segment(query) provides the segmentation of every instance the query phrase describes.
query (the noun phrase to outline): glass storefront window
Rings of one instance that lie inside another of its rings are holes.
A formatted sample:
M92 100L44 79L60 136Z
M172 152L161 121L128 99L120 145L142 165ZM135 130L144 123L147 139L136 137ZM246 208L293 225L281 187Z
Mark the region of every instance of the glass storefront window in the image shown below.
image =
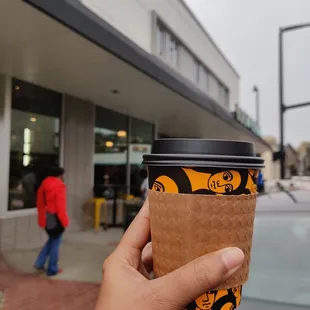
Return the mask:
M140 196L140 186L145 176L145 170L141 163L143 154L151 152L151 148L153 137L153 125L144 121L133 118L129 120L128 116L100 107L96 107L96 121L94 130L95 140L95 150L94 159L95 173L94 177L95 187L95 195L99 197L104 197L110 199L121 196L127 192L127 168L130 164L130 193L136 196ZM128 128L130 123L130 131Z
M131 133L129 151L129 160L131 167L131 186L130 193L136 196L141 196L140 188L141 184L146 176L146 172L145 167L141 164L143 159L143 155L151 152L152 143L153 139L153 133L154 125L149 123L138 119L132 118L131 121Z
M101 107L96 107L96 118L94 131L95 139L95 152L94 156L95 176L95 195L100 196L104 196L107 198L113 198L108 196L113 196L114 190L122 191L126 191L126 172L127 160L128 132L127 128L128 124L127 116L106 109Z
M61 95L52 91L44 89L28 83L14 79L12 93L11 132L10 162L9 193L9 204L8 209L12 210L34 208L36 205L36 191L51 166L59 165L60 125L61 103Z

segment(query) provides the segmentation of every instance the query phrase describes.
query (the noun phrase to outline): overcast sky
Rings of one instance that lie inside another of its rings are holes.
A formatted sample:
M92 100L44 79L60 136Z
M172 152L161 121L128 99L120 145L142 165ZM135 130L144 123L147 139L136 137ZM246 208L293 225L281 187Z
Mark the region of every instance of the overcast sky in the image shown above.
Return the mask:
M185 0L205 27L208 32L234 66L241 76L240 85L240 104L254 119L255 115L255 98L252 90L254 83L259 86L261 94L261 122L263 135L279 136L278 97L278 26L285 26L297 23L310 22L310 0ZM301 102L310 101L310 28L285 34L284 47L285 54L284 59L285 67L285 101L288 105ZM285 117L285 141L297 146L301 141L310 140L310 106L289 111Z

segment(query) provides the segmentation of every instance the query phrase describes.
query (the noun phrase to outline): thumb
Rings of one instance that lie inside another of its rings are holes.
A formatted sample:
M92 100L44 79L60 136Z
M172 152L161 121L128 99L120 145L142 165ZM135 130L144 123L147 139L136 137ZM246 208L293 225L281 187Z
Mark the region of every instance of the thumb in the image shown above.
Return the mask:
M164 302L171 302L178 307L182 307L185 306L203 294L211 290L226 280L239 269L243 262L244 258L243 252L238 248L225 248L225 249L203 256L191 262L177 270L165 276L155 280L154 282L157 282L159 289L158 297Z

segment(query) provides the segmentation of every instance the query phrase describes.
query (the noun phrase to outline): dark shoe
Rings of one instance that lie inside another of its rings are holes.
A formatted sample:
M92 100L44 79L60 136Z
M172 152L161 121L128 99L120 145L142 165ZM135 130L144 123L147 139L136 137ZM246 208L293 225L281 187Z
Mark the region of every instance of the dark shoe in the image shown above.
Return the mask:
M63 272L63 269L59 268L57 273L49 274L46 275L50 277L51 276L55 276Z
M34 266L34 268L37 272L42 273L46 272L46 271L45 267L37 268L39 267Z

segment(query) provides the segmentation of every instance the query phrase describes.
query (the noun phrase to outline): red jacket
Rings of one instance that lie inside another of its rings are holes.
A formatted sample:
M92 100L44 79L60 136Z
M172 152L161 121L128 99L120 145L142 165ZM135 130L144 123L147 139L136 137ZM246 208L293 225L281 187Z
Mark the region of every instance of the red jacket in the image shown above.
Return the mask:
M46 210L50 213L56 213L60 222L64 228L68 227L69 223L69 218L67 213L66 202L66 187L63 181L56 177L47 177L42 183L39 188L37 194L37 203L38 219L38 223L40 227L45 228L46 226Z

